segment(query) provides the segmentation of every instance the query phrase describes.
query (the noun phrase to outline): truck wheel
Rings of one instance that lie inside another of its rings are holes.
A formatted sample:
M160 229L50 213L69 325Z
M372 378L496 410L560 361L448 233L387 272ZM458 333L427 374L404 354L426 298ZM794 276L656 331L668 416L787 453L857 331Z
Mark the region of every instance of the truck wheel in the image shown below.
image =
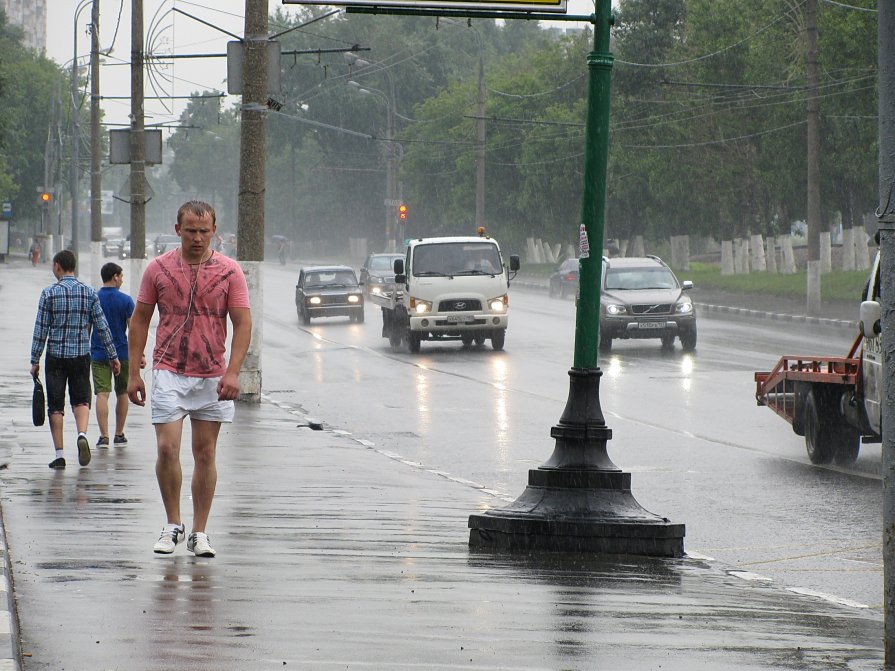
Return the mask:
M860 432L849 425L844 425L840 429L838 437L839 441L834 457L835 463L839 465L851 465L856 461L860 450Z
M408 341L408 348L410 352L414 354L419 353L422 338L420 334L409 330L407 335Z
M500 351L504 349L505 339L506 332L505 329L501 329L492 333L491 340L492 349L496 351Z
M689 329L680 333L681 344L684 351L692 351L696 348L697 340L697 332L695 324Z
M365 315L363 309L355 311L351 316L351 321L357 323L363 323Z
M303 325L309 325L311 321L311 318L308 312L303 308L299 308L299 316L300 320Z
M395 332L393 329L388 336L390 345L392 352L396 353L400 351L402 345L403 339L400 333Z
M478 333L474 335L474 342L477 347L481 347L484 345L486 337L481 333Z
M835 431L829 431L829 422L835 421L835 414L831 414L830 403L826 402L824 394L813 388L808 393L805 400L805 417L804 421L806 446L810 461L814 464L826 464L831 461L837 448ZM835 412L835 408L831 409Z
M462 343L464 347L470 347L474 340L473 334L469 333L463 333L460 338Z

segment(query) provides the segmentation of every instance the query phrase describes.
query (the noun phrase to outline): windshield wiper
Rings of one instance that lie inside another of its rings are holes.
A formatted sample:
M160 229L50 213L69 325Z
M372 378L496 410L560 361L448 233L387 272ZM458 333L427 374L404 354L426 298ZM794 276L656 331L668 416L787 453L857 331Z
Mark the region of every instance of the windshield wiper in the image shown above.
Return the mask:
M455 275L486 275L493 276L498 273L483 270L479 269L471 269L457 272Z
M414 275L418 277L443 277L447 275L441 272L435 271L415 271Z

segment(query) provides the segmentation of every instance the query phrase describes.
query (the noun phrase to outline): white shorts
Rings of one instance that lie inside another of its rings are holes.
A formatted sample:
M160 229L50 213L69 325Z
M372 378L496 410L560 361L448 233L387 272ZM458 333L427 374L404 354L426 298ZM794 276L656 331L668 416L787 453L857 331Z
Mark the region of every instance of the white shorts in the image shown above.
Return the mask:
M222 401L218 400L217 386L222 377L202 378L184 376L167 370L157 369L153 371L153 380L151 392L151 412L153 424L164 424L178 421L187 416L193 419L224 423L229 423L233 421L235 413L235 405L233 400Z

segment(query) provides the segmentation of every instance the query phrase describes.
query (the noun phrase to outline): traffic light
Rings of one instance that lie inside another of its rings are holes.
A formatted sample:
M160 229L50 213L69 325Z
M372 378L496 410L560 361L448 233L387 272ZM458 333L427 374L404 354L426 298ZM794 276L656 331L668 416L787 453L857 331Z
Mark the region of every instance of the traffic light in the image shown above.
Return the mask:
M42 191L40 195L40 202L44 204L49 204L52 200L52 194L46 191Z
M405 221L407 218L407 212L408 208L404 203L398 206L399 218L401 221Z

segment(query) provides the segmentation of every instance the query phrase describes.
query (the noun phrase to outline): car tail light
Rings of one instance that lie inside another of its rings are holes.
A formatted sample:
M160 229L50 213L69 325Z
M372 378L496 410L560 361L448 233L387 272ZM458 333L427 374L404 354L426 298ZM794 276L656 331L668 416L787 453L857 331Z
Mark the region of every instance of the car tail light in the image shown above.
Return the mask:
M567 274L564 278L564 280L568 282L572 282L577 280L577 275L573 274Z

